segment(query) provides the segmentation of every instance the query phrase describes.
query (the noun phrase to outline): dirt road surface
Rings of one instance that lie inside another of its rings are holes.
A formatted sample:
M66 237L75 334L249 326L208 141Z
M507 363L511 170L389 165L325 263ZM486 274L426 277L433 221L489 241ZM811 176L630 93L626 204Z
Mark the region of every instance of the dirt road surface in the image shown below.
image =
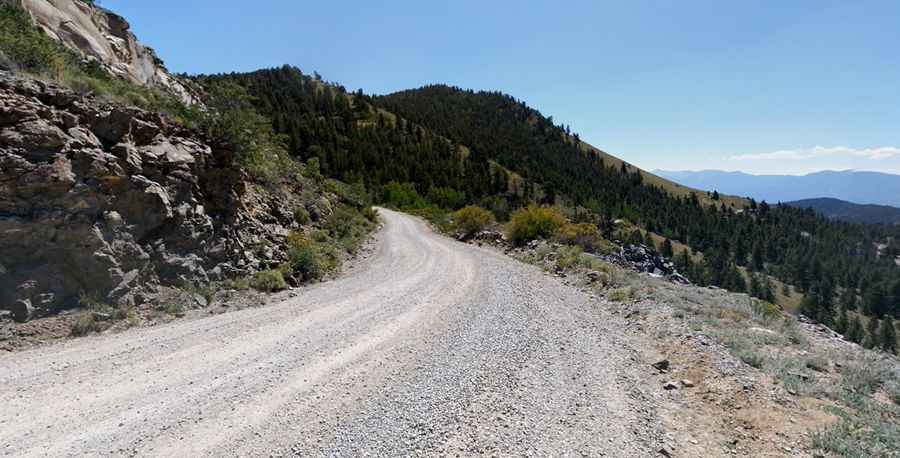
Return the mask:
M141 456L407 456L412 455L655 456L664 438L658 414L643 400L645 360L640 362L635 342L623 334L591 297L536 269L489 250L459 243L433 233L423 221L381 209L385 224L372 257L340 279L303 289L298 297L273 305L120 333L81 338L28 351L0 356L0 456L136 455Z

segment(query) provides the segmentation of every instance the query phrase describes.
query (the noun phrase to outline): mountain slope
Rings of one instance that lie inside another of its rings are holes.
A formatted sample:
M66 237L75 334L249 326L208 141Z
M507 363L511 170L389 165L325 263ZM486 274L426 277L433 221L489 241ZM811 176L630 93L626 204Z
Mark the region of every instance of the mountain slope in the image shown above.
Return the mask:
M893 233L886 228L860 227L821 218L813 212L781 205L733 207L721 200L705 206L698 195L682 191L681 196L647 181L643 172L603 155L545 115L510 96L496 92L478 92L446 86L432 86L376 97L347 92L343 87L306 75L291 66L248 73L198 76L194 82L206 86L237 84L254 96L256 109L272 120L275 130L284 136L292 156L305 161L314 161L326 175L362 185L379 201L399 207L426 208L445 213L471 203L491 209L502 222L511 212L533 203L559 205L574 221L594 224L608 237L614 237L613 219L625 219L646 230L703 252L699 265L685 268L693 282L746 292L748 284L739 269L745 268L777 277L804 292L819 290L831 300L835 287L856 287L863 276L888 289L897 278L897 266L876 254L876 247L889 241Z
M824 171L801 176L779 175L751 175L746 173L706 170L704 171L654 171L659 175L691 187L714 190L724 193L750 197L769 202L783 202L817 198L833 198L861 204L870 204L900 206L900 175L875 172L849 171Z
M628 219L664 237L683 242L704 254L702 272L691 279L702 284L715 284L740 290L745 287L730 274L737 265L772 274L807 291L816 283L826 280L828 289L836 282L853 282L856 275L872 275L892 281L897 277L896 266L885 261L873 262L875 243L884 241L889 234L825 220L810 212L783 206L763 205L743 211L710 210L689 197L677 197L645 182L642 174L630 167L614 167L580 143L578 137L513 97L497 92L479 92L446 86L435 85L378 97L374 100L385 109L424 126L489 158L546 188L550 195L562 196L561 204L582 205L602 215ZM850 251L847 246L862 247Z
M685 198L689 197L693 194L697 196L704 205L717 205L724 203L729 207L740 209L750 207L750 200L736 195L729 195L720 190L721 198L717 201L712 198L712 192L716 189L699 186L687 186L676 179L667 177L655 170L651 172L639 168L603 150L585 142L580 142L581 147L598 155L606 163L615 168L620 168L623 163L637 171L641 174L644 183L659 187L674 196Z
M817 199L807 199L785 203L787 205L799 208L810 208L828 218L855 223L868 224L878 224L895 225L900 224L900 208L880 205L863 205L832 198L821 198Z

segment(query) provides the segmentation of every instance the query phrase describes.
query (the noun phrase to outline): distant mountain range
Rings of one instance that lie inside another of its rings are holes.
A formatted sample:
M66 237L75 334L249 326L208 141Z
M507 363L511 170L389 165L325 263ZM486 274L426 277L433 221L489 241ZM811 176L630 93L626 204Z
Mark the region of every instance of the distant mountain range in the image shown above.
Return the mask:
M689 187L732 195L750 197L760 201L764 200L771 203L780 202L789 202L810 199L831 198L858 204L873 204L900 207L900 175L875 172L851 171L824 171L801 176L781 175L752 175L740 172L730 172L714 170L692 171L667 171L655 170L655 174Z
M816 198L785 203L791 206L801 208L810 208L829 218L854 223L895 225L900 224L900 208L881 205L870 205L857 204L833 198Z

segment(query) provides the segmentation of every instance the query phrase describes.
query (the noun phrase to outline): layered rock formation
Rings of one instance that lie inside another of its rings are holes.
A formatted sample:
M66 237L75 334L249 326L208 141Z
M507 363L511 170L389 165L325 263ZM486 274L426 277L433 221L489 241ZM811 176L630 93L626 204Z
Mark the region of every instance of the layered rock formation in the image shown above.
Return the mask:
M280 246L290 230L299 228L292 215L299 205L315 205L308 212L318 217L327 216L333 204L319 189L301 189L302 185L281 193L258 187L244 177L227 148L211 146L193 132L168 121L163 116L142 110L100 103L57 86L0 72L0 309L11 309L19 321L74 305L85 295L116 305L142 301L141 293L156 284L200 283L251 272L284 259ZM300 194L319 198L313 203L298 201Z
M49 35L86 58L99 62L106 70L135 84L160 89L174 96L185 103L192 104L198 101L189 87L169 73L165 66L152 49L141 44L131 31L129 23L123 18L90 2L79 0L3 0L3 2L17 4L30 13L34 21Z

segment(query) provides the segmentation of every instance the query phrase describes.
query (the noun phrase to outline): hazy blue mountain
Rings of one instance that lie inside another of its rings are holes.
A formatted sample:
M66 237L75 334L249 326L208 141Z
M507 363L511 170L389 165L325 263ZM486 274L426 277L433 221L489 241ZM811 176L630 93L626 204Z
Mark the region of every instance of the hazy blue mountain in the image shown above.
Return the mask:
M785 204L800 208L810 208L829 218L854 223L900 225L900 208L882 205L862 204L857 204L833 198L818 198L789 202Z
M874 204L900 207L900 175L875 172L853 171L824 171L801 176L781 175L752 175L740 172L729 172L714 170L692 171L666 171L656 170L654 173L683 185L704 190L715 190L725 194L750 197L769 202L785 202L819 198L833 198L859 204Z

